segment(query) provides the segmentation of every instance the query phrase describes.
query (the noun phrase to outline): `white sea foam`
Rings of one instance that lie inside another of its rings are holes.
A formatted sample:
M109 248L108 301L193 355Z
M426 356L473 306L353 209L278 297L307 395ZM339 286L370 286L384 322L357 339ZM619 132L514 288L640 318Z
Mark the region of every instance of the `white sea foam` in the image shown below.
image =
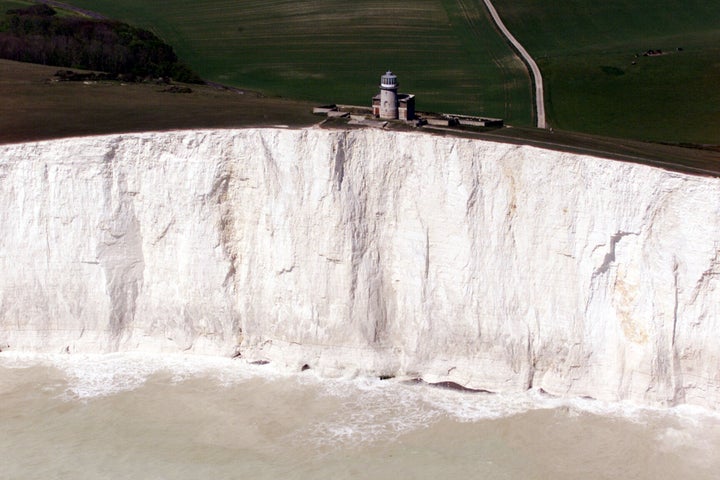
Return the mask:
M96 397L102 397L136 389L144 384L153 375L163 373L169 375L170 382L181 382L191 378L202 377L210 378L222 385L228 386L264 374L277 375L275 371L221 357L173 354L168 355L136 353L61 355L16 353L1 353L0 358L0 366L7 368L28 368L38 365L52 366L63 372L67 380L66 399L88 399Z
M720 420L697 408L643 409L623 404L610 404L584 399L558 399L533 391L515 395L472 393L367 377L341 380L321 378L312 370L301 373L283 373L271 364L260 366L226 358L126 354L43 356L4 356L0 354L0 381L10 389L0 412L4 435L0 437L0 456L9 460L3 466L4 478L48 478L62 470L75 477L112 478L233 478L239 475L261 479L284 477L291 471L294 478L335 478L339 476L424 478L476 476L486 478L591 478L681 478L714 479L719 465L716 453L720 440ZM44 470L38 470L37 458L42 455Z
M333 411L322 421L312 426L309 431L302 434L309 435L317 444L328 445L340 445L348 443L368 443L381 439L392 440L404 433L431 425L439 418L440 414L438 410L427 407L419 390L394 382L368 378L360 378L352 380L335 380L318 383L321 396L334 397L341 402L340 408Z
M413 385L392 381L382 381L375 379L361 378L350 381L344 380L323 381L322 386L323 394L337 397L344 400L342 409L332 414L323 422L315 426L311 436L320 444L371 442L379 438L396 438L409 431L429 426L443 418L469 423L510 417L537 410L561 410L564 417L578 417L582 415L617 418L627 422L643 424L660 419L678 424L678 429L669 429L660 440L670 447L684 440L689 440L688 431L696 427L706 427L708 421L720 426L720 415L716 412L698 407L681 406L674 408L647 407L627 402L608 402L583 398L561 398L548 396L536 390L512 394L491 394L459 391L419 384Z
M413 430L426 427L443 418L464 422L474 422L508 417L539 409L562 409L569 417L584 414L616 417L635 422L644 422L651 418L665 417L676 420L679 428L669 428L658 435L658 441L670 448L687 439L688 431L711 422L720 426L720 414L702 408L683 405L675 408L649 408L627 403L613 403L587 399L550 397L534 390L513 394L497 394L475 393L439 388L421 384L409 384L396 380L382 380L372 377L359 377L352 379L325 379L308 372L293 374L269 365L252 365L242 361L219 357L190 355L164 355L131 353L96 355L47 355L12 353L0 353L0 366L4 368L27 368L38 365L50 366L63 372L66 382L63 397L67 400L88 400L134 390L142 386L154 375L164 374L170 382L177 383L196 378L206 378L223 387L230 387L254 379L263 378L271 382L289 382L312 391L318 400L329 399L338 405L321 420L297 435L323 445L372 442L380 438L391 439Z

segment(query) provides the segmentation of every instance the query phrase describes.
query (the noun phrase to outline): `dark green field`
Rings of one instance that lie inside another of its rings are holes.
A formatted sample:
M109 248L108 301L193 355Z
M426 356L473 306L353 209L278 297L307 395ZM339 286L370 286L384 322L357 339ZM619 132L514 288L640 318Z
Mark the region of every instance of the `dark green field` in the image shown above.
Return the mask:
M174 47L180 58L209 80L263 91L267 94L313 101L368 105L378 86L380 75L389 68L398 74L402 91L416 93L418 110L454 112L500 117L515 125L532 125L530 81L525 68L495 31L480 2L473 0L361 0L353 2L342 0L250 0L241 2L230 0L167 0L161 3L142 0L73 0L71 3L150 29Z
M178 54L209 80L259 91L271 99L201 88L187 96L165 93L150 85L121 85L111 82L83 86L45 83L53 68L40 71L9 62L0 63L0 89L4 99L0 135L2 141L120 131L283 124L308 126L318 120L309 115L310 102L280 101L279 97L318 103L329 102L367 104L377 89L378 75L389 67L399 73L402 89L418 94L418 109L499 116L515 127L532 124L530 81L523 66L493 28L480 0L420 0L410 3L397 0L359 0L350 4L339 0L254 0L239 2L228 0L168 0L160 4L138 0L69 0L72 4L150 29L174 46ZM549 122L557 134L542 141L579 147L582 142L599 142L600 150L616 150L604 139L568 135L572 131L669 143L720 144L720 3L696 0L647 2L570 0L493 0L506 23L537 60L544 72ZM26 0L0 0L0 11L33 4ZM514 129L517 138L533 138L532 130ZM706 159L716 156L716 149L694 151ZM662 55L642 56L649 49L662 50Z
M531 125L531 94L528 75L491 25L480 0L418 0L413 2L370 0L350 2L338 0L255 0L238 2L230 0L168 0L160 3L141 0L70 0L74 4L149 28L175 47L180 57L210 80L260 90L268 94L320 102L367 103L384 69L393 69L398 74L403 89L417 94L418 109L481 114L505 118L507 124ZM720 10L720 3L703 0L671 1L495 0L495 5L511 31L535 57L545 76L547 118L553 128L656 141L720 144ZM652 57L634 56L650 49L661 49L665 55Z
M666 0L644 1L610 0L600 2L587 0L493 0L508 27L536 59L545 77L547 114L551 125L560 128L620 137L628 137L656 141L720 144L720 2L703 0ZM650 49L663 51L657 56L634 56Z

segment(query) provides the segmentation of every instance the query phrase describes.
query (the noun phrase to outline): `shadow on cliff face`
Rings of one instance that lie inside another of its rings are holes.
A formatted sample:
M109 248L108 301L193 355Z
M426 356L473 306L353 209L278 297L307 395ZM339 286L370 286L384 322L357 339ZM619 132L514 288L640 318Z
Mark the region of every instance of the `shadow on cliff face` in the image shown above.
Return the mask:
M143 283L144 264L140 226L136 216L132 200L133 193L128 191L127 181L123 173L118 174L113 167L114 158L112 151L106 156L105 189L106 198L105 205L105 212L107 216L101 227L102 235L101 242L97 248L99 262L105 272L106 288L111 304L109 323L111 334L110 341L115 344L110 348L117 348L125 329L132 324L135 316L136 302Z

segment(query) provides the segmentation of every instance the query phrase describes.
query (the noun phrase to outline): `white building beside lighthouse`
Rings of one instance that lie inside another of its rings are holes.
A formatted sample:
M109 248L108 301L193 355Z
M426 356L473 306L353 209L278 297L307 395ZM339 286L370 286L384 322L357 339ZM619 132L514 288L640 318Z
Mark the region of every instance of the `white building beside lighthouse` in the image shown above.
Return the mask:
M398 89L399 85L397 77L391 71L387 71L384 75L381 76L380 93L374 96L372 102L374 116L383 119L391 120L395 119L406 120L413 120L415 116L415 96L411 94L398 93Z

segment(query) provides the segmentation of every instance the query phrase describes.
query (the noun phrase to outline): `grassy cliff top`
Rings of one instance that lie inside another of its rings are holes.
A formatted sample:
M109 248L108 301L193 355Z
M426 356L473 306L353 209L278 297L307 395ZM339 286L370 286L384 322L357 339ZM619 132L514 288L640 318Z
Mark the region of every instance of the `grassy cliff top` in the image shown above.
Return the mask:
M226 128L275 125L308 126L319 120L311 114L312 105L295 101L262 98L255 92L248 91L243 94L230 90L221 90L207 86L188 85L193 93L176 93L169 86L143 83L123 83L115 81L83 82L53 82L49 80L59 68L4 60L0 60L0 95L4 100L0 105L0 143L21 142L74 136L193 128Z
M207 86L190 85L191 93L172 93L172 86L141 83L124 84L116 81L64 82L49 81L58 68L4 60L0 60L0 96L6 100L0 103L0 144L90 135L182 129L268 127L280 125L291 127L308 127L324 120L310 113L313 105L309 103L262 97L251 91L222 90ZM427 133L518 144L654 165L670 169L705 175L720 175L720 149L681 148L677 146L618 139L556 130L552 132L533 128L513 127L496 129L475 129L445 131L419 130ZM349 128L342 119L326 122L325 128ZM399 130L416 130L398 123L388 128Z

